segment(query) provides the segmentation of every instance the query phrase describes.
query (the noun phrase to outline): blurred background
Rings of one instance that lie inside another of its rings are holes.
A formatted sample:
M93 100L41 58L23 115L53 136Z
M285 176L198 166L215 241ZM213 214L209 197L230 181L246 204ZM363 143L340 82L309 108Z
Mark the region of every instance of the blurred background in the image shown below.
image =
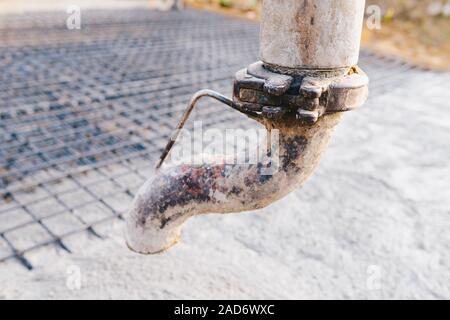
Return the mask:
M448 58L450 54L450 2L446 0L366 0L367 7L375 5L380 8L382 28L370 29L365 26L363 36L363 44L377 52L390 53L397 55L421 65L439 69L450 69L450 62ZM243 17L252 20L259 20L261 0L183 0L184 6L220 12L226 14ZM74 1L42 0L33 1L19 0L15 1L9 0L1 0L0 5L0 14L35 11L63 10ZM129 8L133 7L154 8L164 6L169 0L108 0L92 1L80 0L73 2L82 8ZM366 15L371 15L374 11L369 10Z

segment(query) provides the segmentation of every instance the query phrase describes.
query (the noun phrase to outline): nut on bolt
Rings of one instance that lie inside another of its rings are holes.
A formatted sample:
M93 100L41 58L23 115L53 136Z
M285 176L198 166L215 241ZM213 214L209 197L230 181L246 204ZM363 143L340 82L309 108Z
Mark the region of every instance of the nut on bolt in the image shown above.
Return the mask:
M320 98L322 94L325 90L325 86L318 81L316 81L310 78L304 78L301 85L300 90L300 94L307 98L311 98L312 99L316 98Z
M319 118L319 113L316 109L316 111L312 111L300 109L297 110L296 118L301 121L301 122L306 124L311 125L317 122Z

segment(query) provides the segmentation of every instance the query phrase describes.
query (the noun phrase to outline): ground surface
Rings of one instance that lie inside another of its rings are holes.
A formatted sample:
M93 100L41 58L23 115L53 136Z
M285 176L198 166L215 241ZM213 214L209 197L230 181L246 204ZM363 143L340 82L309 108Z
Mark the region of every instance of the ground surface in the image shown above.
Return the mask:
M3 201L0 205L0 258L0 298L400 298L450 298L450 220L449 115L450 92L446 88L450 75L424 71L362 52L361 65L371 77L371 97L364 107L345 116L318 170L302 189L259 212L225 216L211 215L192 219L185 227L182 241L165 255L140 256L126 250L122 236L123 222L116 218L128 207L132 194L151 172L151 167L190 94L199 88L208 87L229 94L233 72L257 59L258 25L250 22L201 12L162 13L123 10L118 11L89 11L81 32L65 30L65 14L43 14L28 16L9 16L2 19L0 58L1 166ZM253 123L234 112L216 104L202 104L195 116L209 125L221 128L250 127ZM82 280L80 289L75 285L78 270ZM32 246L49 242L48 246Z

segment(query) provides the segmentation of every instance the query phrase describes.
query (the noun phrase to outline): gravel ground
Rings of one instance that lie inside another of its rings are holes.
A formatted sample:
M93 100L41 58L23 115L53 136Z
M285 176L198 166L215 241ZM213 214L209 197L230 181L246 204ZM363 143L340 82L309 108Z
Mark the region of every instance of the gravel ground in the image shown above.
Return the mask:
M450 74L441 74L402 67L391 68L389 63L364 54L360 62L372 79L371 97L362 109L347 114L335 133L334 138L318 170L301 189L269 207L260 211L228 216L212 215L192 218L184 228L182 241L167 253L153 256L141 256L128 251L123 242L123 222L116 220L96 226L95 231L105 239L100 239L87 232L65 237L64 244L72 250L71 254L55 246L46 246L27 253L26 258L35 268L29 272L14 258L0 264L0 298L55 298L59 299L116 298L166 299L171 298L243 298L266 299L360 298L365 299L450 298L450 196L449 139L450 133L450 92L444 87L450 80ZM129 199L121 200L117 192L117 210L126 209ZM55 231L62 232L63 225L70 229L76 222L66 224L58 222ZM138 160L128 165L138 168L146 165L145 160ZM131 177L125 184L141 184L141 180ZM114 164L106 171L120 171L120 164ZM63 202L80 201L80 197L74 195ZM97 179L96 172L91 172L85 179ZM98 213L94 207L79 214ZM18 243L25 242L27 237L19 237ZM219 88L226 90L222 83Z

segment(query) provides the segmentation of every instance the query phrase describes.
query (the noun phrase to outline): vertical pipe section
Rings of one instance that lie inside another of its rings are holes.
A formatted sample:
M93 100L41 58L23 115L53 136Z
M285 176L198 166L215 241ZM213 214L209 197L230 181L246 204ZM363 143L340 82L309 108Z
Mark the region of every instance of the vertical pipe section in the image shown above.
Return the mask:
M260 58L266 65L293 71L310 70L331 70L342 69L344 73L352 66L357 64L359 55L361 33L364 14L365 0L263 0L260 40Z

